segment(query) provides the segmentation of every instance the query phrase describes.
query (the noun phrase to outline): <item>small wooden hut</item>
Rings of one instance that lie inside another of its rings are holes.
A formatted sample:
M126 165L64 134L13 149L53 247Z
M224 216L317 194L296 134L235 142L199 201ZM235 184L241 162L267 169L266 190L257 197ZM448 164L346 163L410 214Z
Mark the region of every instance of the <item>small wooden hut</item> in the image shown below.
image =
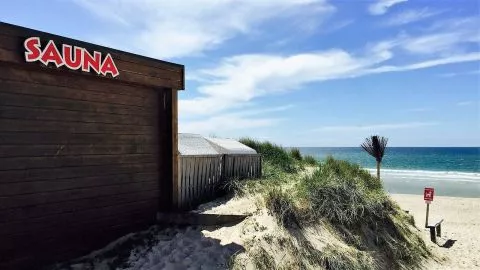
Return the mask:
M202 203L215 198L223 192L223 187L228 180L235 178L239 179L250 178L257 178L261 176L261 156L256 151L244 145L237 141L229 139L207 138L197 134L179 134L179 162L177 199L177 207L180 209L190 209Z

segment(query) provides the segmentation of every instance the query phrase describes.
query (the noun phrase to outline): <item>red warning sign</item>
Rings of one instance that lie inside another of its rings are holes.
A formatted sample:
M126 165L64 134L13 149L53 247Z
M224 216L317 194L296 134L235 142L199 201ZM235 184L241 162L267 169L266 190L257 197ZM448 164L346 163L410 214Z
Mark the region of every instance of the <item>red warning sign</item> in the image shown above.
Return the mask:
M424 190L424 200L428 202L429 202L433 201L434 193L434 188L432 188L426 187Z

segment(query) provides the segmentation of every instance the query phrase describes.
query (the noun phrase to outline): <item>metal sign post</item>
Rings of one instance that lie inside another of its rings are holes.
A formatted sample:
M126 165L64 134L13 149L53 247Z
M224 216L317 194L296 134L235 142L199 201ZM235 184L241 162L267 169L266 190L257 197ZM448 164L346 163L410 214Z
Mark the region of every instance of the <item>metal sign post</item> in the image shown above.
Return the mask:
M428 225L429 209L429 207L430 203L433 201L434 193L434 188L432 188L426 187L424 190L424 198L426 205L426 217L425 226L427 229Z

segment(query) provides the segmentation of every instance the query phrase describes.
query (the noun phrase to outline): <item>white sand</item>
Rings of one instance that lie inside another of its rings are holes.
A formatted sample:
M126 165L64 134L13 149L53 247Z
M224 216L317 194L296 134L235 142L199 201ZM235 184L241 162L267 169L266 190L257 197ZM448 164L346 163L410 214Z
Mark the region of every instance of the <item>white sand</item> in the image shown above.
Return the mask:
M224 269L231 256L241 248L236 245L220 245L220 240L204 236L200 229L189 227L183 230L172 230L163 232L164 236L150 249L145 250L141 249L133 251L129 259L130 265L129 269L220 269Z
M254 199L242 198L244 199L234 199L227 201L218 201L202 205L197 212L216 214L255 214L255 216L249 217L242 222L231 226L223 226L215 228L199 228L189 227L183 230L173 229L167 229L171 234L174 233L174 237L168 237L169 233L165 233L164 239L160 240L152 249L133 251L129 259L131 267L127 269L199 269L228 269L229 260L233 254L245 251L244 246L246 242L254 238L259 238L272 232L277 226L274 219L267 214L265 210L260 211L257 207Z
M464 198L435 196L434 201L430 206L430 213L429 224L442 218L444 219L442 226L442 236L438 241L440 245L444 244L447 240L456 240L454 244L449 248L440 247L431 242L428 229L424 229L426 206L422 195L414 195L394 194L390 196L405 210L409 210L415 219L416 226L422 229L423 235L426 242L437 254L446 259L446 261L439 263L432 262L427 265L427 269L480 269L480 199L476 198Z
M232 226L206 227L193 226L161 229L158 233L153 227L148 230L154 232L154 246L139 246L132 249L125 267L116 269L147 270L164 270L203 269L227 269L233 254L245 251L243 247L245 242L268 232L273 228L277 227L273 218L266 213L262 213L259 218L248 218L242 222ZM117 258L101 256L136 235L132 233L116 240L100 250L93 251L88 255L71 262L70 267L75 270L86 269L105 270L112 269L111 263ZM248 214L259 213L254 200L248 199L234 199L227 201L215 201L201 206L196 212L224 214Z

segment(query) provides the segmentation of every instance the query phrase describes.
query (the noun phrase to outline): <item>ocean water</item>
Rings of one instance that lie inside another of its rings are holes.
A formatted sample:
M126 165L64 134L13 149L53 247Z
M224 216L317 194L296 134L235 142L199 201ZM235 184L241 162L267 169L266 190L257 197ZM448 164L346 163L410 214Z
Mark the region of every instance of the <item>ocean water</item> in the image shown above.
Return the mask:
M471 197L480 198L480 147L388 147L386 151L382 164L381 175L386 190L392 193L423 194L424 187L435 187L435 195L440 196ZM376 166L375 159L367 154L364 150L359 147L332 148L316 147L304 147L299 149L304 154L312 155L320 160L325 159L329 155L335 158L349 161L358 164L376 174Z

